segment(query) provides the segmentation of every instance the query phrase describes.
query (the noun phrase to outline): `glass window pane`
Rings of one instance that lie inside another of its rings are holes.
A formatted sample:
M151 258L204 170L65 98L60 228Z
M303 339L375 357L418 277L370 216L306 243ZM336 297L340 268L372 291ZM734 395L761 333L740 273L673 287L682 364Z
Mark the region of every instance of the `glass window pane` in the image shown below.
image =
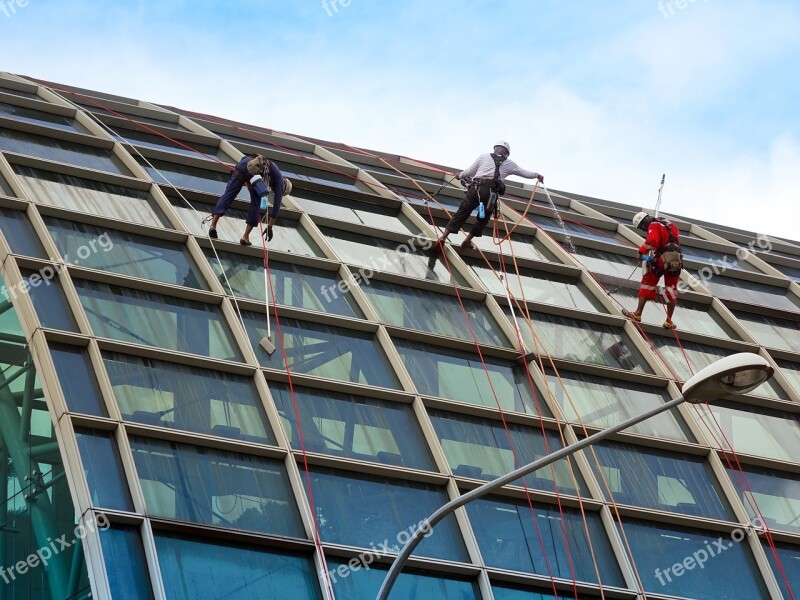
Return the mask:
M294 396L298 405L295 410L289 387L283 384L270 383L270 389L281 417L284 429L294 449L328 454L341 457L428 470L437 470L410 404L363 398L350 395L302 387L294 387ZM302 446L295 414L299 412L302 431Z
M70 411L104 417L108 416L88 353L86 348L51 342L48 342L51 354L63 393Z
M27 167L15 166L15 170L21 183L34 202L65 209L126 221L159 227L172 228L168 220L153 198L148 192L72 176Z
M588 226L565 217L563 218L561 223L554 217L545 216L537 214L531 214L526 218L541 228L549 232L563 235L565 231L571 237L595 240L607 243L630 246L632 244L628 240L615 231Z
M449 337L472 341L476 338L481 343L509 347L510 343L490 313L484 302L453 296L375 280L371 280L361 288L368 295L382 322L389 325L425 331Z
M108 271L123 275L205 290L209 289L185 245L135 234L54 218L46 217L45 222L65 262L79 262L84 267Z
M343 261L365 267L359 270L360 277L371 279L372 272L377 271L389 272L416 278L451 283L450 272L439 255L429 253L432 241L418 238L410 238L405 242L397 242L323 227L321 229L328 241ZM465 279L455 270L452 276L459 285L466 285Z
M559 371L560 379L549 368L546 373L549 390L561 413L561 417L572 423L582 423L605 429L645 412L670 400L665 389L562 370ZM680 414L674 409L668 412L660 414L629 428L628 432L655 437L694 441L694 439Z
M796 394L800 395L800 366L799 364L786 361L778 361L781 372L789 382L793 388Z
M289 369L294 372L388 388L400 388L399 380L392 369L387 358L374 334L284 317L280 322L282 342L278 338L276 325L272 323L273 337L272 342L278 349L269 356L259 343L267 334L266 315L244 312L243 316L250 340L262 366L268 368L285 370L283 351L285 351Z
M570 253L579 264L592 272L619 278L623 280L627 279L631 274L640 264L634 256L627 256L582 246L575 246L575 252Z
M531 312L531 321L539 341L534 340L530 327L524 318L515 311L517 323L527 347L533 349L544 347L552 357L572 361L601 365L636 372L652 374L653 371L622 327L584 321L568 317L543 313ZM509 318L511 312L506 311Z
M524 572L570 579L598 583L597 570L603 585L626 586L599 514L586 511L586 524L578 509L563 508L563 516L556 507L541 505L532 510L527 502L495 499L479 499L466 506L484 560L488 566ZM586 536L587 528L592 546Z
M714 274L704 277L705 273L701 272L692 272L691 275L700 280L712 293L721 298L799 313L800 309L800 301L785 288Z
M96 507L130 511L134 509L132 503L113 432L92 429L76 428L76 436L91 497L92 505Z
M5 195L14 198L15 194L8 183L4 176L0 172L0 194Z
M381 551L399 553L411 534L412 528L419 528L423 520L449 501L445 488L403 480L394 480L323 468L314 468L311 473L312 483L320 533L322 541L374 549L376 544L382 544ZM469 559L453 515L449 515L420 543L413 555L467 562Z
M737 453L749 454L793 462L800 462L800 413L783 413L737 402L719 402L709 406L715 418L709 417L708 406L697 406L698 416L707 423L717 440L716 445L728 449L729 442ZM720 427L725 435L720 432Z
M752 521L757 524L755 507L765 519L765 524L771 530L779 529L800 534L800 475L768 468L747 467L743 474L737 467L732 469L729 465L728 474Z
M128 129L117 127L115 131L122 141L141 147L152 148L205 160L219 159L224 162L230 161L230 157L218 150L218 144L214 146L207 144L202 144L195 141L176 140L184 146L159 135L136 129Z
M276 440L269 427L253 378L115 353L104 353L104 361L117 403L124 419L149 425L172 428L265 444L275 444Z
M604 495L608 498L609 488L616 502L658 510L724 520L736 519L709 464L705 458L687 455L679 456L663 451L624 444L607 442L595 445L593 451L598 460L589 459Z
M558 597L549 592L539 591L509 584L493 585L492 590L495 600L557 600L566 597L571 599L575 597L574 592L567 593L562 591ZM591 597L586 595L580 594L577 600L596 600L600 597Z
M426 348L415 342L394 338L394 344L419 392L424 395L435 396L466 403L496 408L499 402L502 409L537 415L543 410L542 416L550 416L540 399L535 397L524 369L515 362L484 356L485 369L477 354L436 347Z
M173 186L185 189L213 194L220 197L225 190L230 174L227 170L222 171L212 170L212 164L206 169L149 158L146 162L137 156L137 160L155 182L169 187ZM237 197L242 200L249 201L249 195L245 186Z
M278 550L267 550L260 547L236 546L219 542L188 538L166 533L155 534L155 540L163 582L168 600L192 600L207 599L256 600L287 598L294 600L322 600L314 564L310 556Z
M0 102L0 116L12 119L16 121L36 124L68 131L83 133L90 133L87 129L73 118L57 114L4 102Z
M372 190L364 184L357 181L354 176L344 173L338 173L331 171L313 168L292 163L281 163L280 167L285 176L293 180L315 183L335 188L354 191L372 193ZM332 168L336 168L336 165L331 165Z
M269 250L311 256L323 257L324 253L298 221L294 221L283 218L275 226L273 241L269 243ZM208 236L208 228L203 226L202 222L213 210L213 205L191 201L191 209L183 199L170 197L170 201L184 224L193 235L204 237ZM219 239L238 243L244 231L247 211L236 208L229 210L226 214L218 223L217 230ZM259 229L255 228L252 234L251 240L256 247L261 245Z
M687 331L722 338L739 340L741 339L712 306L680 299L676 306L673 319L680 331ZM663 324L666 319L666 306L656 302L648 302L642 314L643 322L659 326ZM636 288L624 288L617 291L615 295L622 304L632 308L637 304L638 281L633 284Z
M269 266L272 290L277 304L285 306L358 318L365 317L349 292L349 288L336 272L271 260ZM226 288L226 278L237 297L243 297L265 303L265 290L264 263L261 257L218 251L219 258L225 271L224 277L214 252L208 248L205 253L221 284Z
M728 534L721 535L717 532L697 530L626 519L624 529L641 579L646 590L651 593L697 599L724 598L732 600L765 600L769 598L747 543L735 543Z
M130 343L135 343L208 356L226 360L243 360L234 339L233 335L218 306L90 281L74 279L74 283L82 304L95 335Z
M417 572L404 568L391 590L391 600L477 600L482 598L477 582ZM344 559L331 558L327 560L330 581L337 597L349 600L374 600L386 575L388 570L373 564L366 568L362 566L355 568ZM368 558L358 564L364 565Z
M430 411L430 417L450 466L455 475L487 480L491 480L506 474L513 470L559 450L564 446L557 432L548 429L544 435L540 428L509 423L507 433L502 423L440 411ZM553 464L553 468L545 467L523 478L528 488L560 493L588 495L588 490L574 462L568 459L563 459ZM522 486L523 482L521 478L514 484Z
M16 210L0 207L0 230L5 238L13 254L14 253L44 259L48 258L42 245L29 219L23 211Z
M484 236L471 240L482 252L501 253L506 257L507 265L513 264L513 258L526 258L539 261L559 263L561 262L540 240L533 235L526 235L512 232L510 240L504 240L501 244L500 239L496 241L488 228ZM460 245L466 237L465 231L468 231L475 219L470 217L460 232L450 235L448 241L454 246ZM447 226L448 219L435 219L438 234ZM422 217L429 222L429 216L425 212ZM503 229L502 233L504 237L506 233Z
M795 598L800 597L800 547L781 544L776 544L777 561L772 550L765 543L764 550L767 555L775 577L781 589L784 599ZM777 565L780 560L780 567Z
M137 527L116 526L100 532L100 536L106 571L108 576L111 593L114 600L142 600L154 598L149 580L147 565L141 538Z
M149 515L221 527L296 537L305 537L300 517L289 483L287 473L282 461L138 437L131 437L131 447Z
M59 280L52 267L47 266L38 272L26 269L21 269L24 283L40 321L43 327L74 332L78 332L78 326L68 304Z
M766 347L780 349L800 353L800 321L795 321L739 311L734 311L734 315L742 321L747 330L756 340L760 344Z
M3 129L0 133L0 150L37 157L44 159L122 175L131 176L130 172L116 155L109 149L102 148L54 138L46 137L25 132Z
M722 252L699 248L682 244L681 249L685 260L692 260L710 265L715 271L732 269L760 273L761 271L744 260L737 260L737 248L732 248L729 254Z
M511 264L507 266L508 272L505 277L510 295L520 301L524 300L595 312L608 312L584 284L574 277L529 269L519 269L519 277ZM501 266L493 264L493 271L484 263L470 262L469 265L490 293L506 296L505 282L500 279L503 275Z
M651 335L650 340L656 348L661 358L665 360L672 371L681 381L686 381L695 373L721 358L736 353L734 351L694 342L681 341L680 346L675 338L657 335ZM788 396L774 380L769 380L749 393L753 395L776 399L787 400Z
M401 211L399 207L386 206L331 196L327 194L297 189L291 196L292 200L307 212L349 222L355 223L406 234L417 234L420 230Z

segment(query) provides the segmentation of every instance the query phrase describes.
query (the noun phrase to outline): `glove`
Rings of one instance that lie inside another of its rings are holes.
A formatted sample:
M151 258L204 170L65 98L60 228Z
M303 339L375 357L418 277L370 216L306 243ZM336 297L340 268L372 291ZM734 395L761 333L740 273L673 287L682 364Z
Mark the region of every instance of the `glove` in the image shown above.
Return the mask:
M542 174L538 174L538 178L537 176L538 182L543 184L544 180L544 178Z
M652 262L653 258L653 257L648 254L642 254L640 258L640 260L644 261L648 263Z
M273 240L273 226L269 225L268 226L264 235L264 236L268 242Z
M465 178L460 179L460 183L465 187L468 187L472 182L472 178L468 177L463 177Z

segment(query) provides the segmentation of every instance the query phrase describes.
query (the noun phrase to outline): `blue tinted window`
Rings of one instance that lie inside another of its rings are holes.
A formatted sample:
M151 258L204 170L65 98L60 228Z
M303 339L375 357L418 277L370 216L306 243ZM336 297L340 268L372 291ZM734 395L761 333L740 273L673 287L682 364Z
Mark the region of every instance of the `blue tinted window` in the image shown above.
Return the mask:
M422 469L437 470L410 404L362 398L350 395L309 388L293 387L298 408L295 412L289 388L285 384L270 383L270 389L283 421L284 428L293 448L301 450L301 441L297 426L296 411L300 415L303 446L308 452L318 452L343 457Z
M276 324L272 322L273 342L277 349L271 356L261 347L260 342L267 334L266 314L244 313L243 316L250 340L262 366L275 369L284 369L283 348L286 352L289 368L294 372L388 388L399 388L399 382L378 342L375 334L284 317L280 322L283 343L278 339Z
M420 600L424 599L447 600L477 600L482 598L477 583L473 581L449 578L415 572L404 569L392 588L390 596L392 600ZM337 597L349 600L374 600L388 571L373 564L367 569L362 566L354 567L355 563L350 564L344 559L327 559L329 578ZM367 555L359 564L364 565L370 560Z
M385 544L390 552L399 552L411 534L411 528L418 528L421 522L449 500L444 488L405 480L394 480L323 468L314 468L311 477L321 539L327 542L370 548ZM454 517L450 515L437 525L430 535L420 543L414 554L424 556L461 561L469 560Z
M757 571L754 559L746 542L735 543L728 534L709 531L695 530L641 521L625 520L624 528L639 574L646 591L659 594L701 599L752 600L769 598L762 580Z
M91 365L87 348L48 342L52 357L63 393L70 411L105 417L108 416L94 372Z
M765 543L764 548L776 579L785 599L793 598L800 598L800 547L781 544L776 546L775 554Z
M76 429L76 435L81 456L92 499L92 503L94 507L124 510L132 510L132 503L113 433L92 429Z
M509 342L483 302L458 297L374 280L361 287L363 291L368 295L382 322L389 325L425 331L439 335L472 341L476 339L482 343L500 346L509 346Z
M467 505L467 510L485 562L489 566L542 575L573 579L589 582L598 583L595 560L603 585L625 586L624 581L599 515L592 512L586 512L586 526L578 509L563 508L563 518L558 508L539 505L533 511L526 501L506 501L480 499ZM585 527L589 529L590 548Z
M455 475L490 480L506 474L515 469L563 448L559 433L546 429L546 441L540 428L509 423L507 433L501 422L431 410L430 416L444 452ZM574 463L571 470L566 458L549 467L545 467L525 477L525 484L530 488L563 493L576 493L576 479L582 495L587 495L588 491ZM522 486L522 479L514 483Z
M146 170L153 180L162 185L174 186L212 194L219 196L224 192L230 175L228 170L222 171L210 170L212 166L206 169L158 160L150 158L145 163L141 158L136 157L142 167ZM248 198L248 191L244 187L238 198L243 199Z
M207 290L208 286L185 245L135 234L54 218L45 218L47 226L65 262L80 261L80 265L89 268L108 271L122 275L200 289Z
M276 304L358 318L363 318L363 314L337 273L320 269L270 260L269 267L272 289L266 291L270 296L270 304L274 293ZM227 252L218 252L219 258L225 271L224 276L213 250L207 250L206 255L220 282L226 290L228 282L237 296L265 302L265 290L264 263L263 258Z
M150 425L172 428L265 444L275 444L275 438L267 422L253 378L138 357L109 353L104 355L104 361L123 419Z
M203 541L166 534L157 534L155 539L161 573L168 600L264 600L268 599L321 600L322 597L312 559L308 556L284 551Z
M153 595L148 574L146 559L139 530L133 527L116 526L100 533L101 544L112 597L115 600L138 600L153 599Z
M131 444L149 515L229 528L299 537L305 537L299 514L289 484L286 469L281 461L186 445L136 437L131 437Z
M485 369L477 354L436 347L422 347L419 343L395 338L394 343L418 390L425 395L437 396L462 402L496 408L499 402L502 409L535 414L541 409L543 416L551 416L542 402L535 399L524 369L514 362L490 357L484 355ZM488 381L491 376L491 387Z
M728 468L728 473L735 489L751 519L755 523L757 506L759 513L758 518L764 520L766 526L771 530L783 530L800 534L800 475L773 469L749 467L743 473L738 469Z
M162 136L140 130L117 128L116 131L119 136L133 145L162 150L206 160L212 160L216 158L223 161L231 160L214 146L193 141L178 140L174 142Z
M22 211L0 207L0 229L10 248L13 253L44 259L48 258L41 243L26 214Z
M130 172L116 155L109 149L85 145L59 139L41 136L24 132L3 129L0 133L0 150L27 155L49 160L130 176Z
M96 335L130 343L136 343L228 360L241 360L241 354L219 306L90 281L74 279L74 283L91 326Z
M492 590L495 600L547 600L570 599L575 597L572 592L560 592L558 597L549 592L539 591L529 589L519 586L508 585L493 585ZM579 600L590 600L588 596L578 595Z
M85 133L89 133L87 129L73 118L57 114L8 103L4 102L0 102L0 116L9 118L17 121L31 123L73 132Z
M605 443L593 446L600 465L599 469L596 461L590 461L605 495L609 494L603 476L617 502L666 511L732 521L735 517L708 462L702 457L672 455L666 452L616 443Z
M70 309L60 283L53 268L49 266L38 272L25 269L20 270L24 279L29 285L28 292L40 321L43 327L74 332L78 331L77 323Z

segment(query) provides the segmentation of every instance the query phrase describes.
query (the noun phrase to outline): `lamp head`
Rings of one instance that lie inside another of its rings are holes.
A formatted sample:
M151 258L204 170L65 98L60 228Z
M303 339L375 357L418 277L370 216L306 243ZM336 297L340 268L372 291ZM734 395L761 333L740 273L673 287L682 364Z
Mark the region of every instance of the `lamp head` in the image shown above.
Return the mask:
M684 383L682 391L684 398L689 402L698 403L715 401L725 396L748 393L769 379L774 374L774 370L767 360L755 353L738 353L719 360L704 368Z

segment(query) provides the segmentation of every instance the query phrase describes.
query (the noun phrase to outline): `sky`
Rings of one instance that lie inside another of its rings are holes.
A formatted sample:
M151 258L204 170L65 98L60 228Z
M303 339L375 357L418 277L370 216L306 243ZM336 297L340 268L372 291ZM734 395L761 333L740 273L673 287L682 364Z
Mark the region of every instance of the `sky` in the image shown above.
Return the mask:
M412 157L463 169L500 139L511 142L511 157L522 166L543 173L547 187L653 209L662 172L666 174L661 211L800 241L800 57L800 3L795 0L456 0L313 0L171 1L0 0L0 70L216 115L278 130Z

